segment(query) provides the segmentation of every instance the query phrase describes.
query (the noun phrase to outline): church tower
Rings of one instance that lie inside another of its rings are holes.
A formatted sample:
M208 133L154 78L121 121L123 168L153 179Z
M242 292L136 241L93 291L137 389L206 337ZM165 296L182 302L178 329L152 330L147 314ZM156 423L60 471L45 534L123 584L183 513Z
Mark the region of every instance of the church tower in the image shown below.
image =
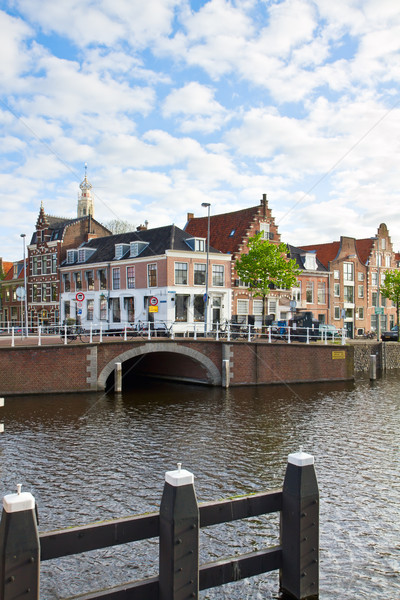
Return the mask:
M81 191L78 196L77 215L78 218L85 217L89 215L94 218L94 200L92 192L91 193L92 185L88 182L87 175L87 164L85 164L85 175L84 179L79 186Z

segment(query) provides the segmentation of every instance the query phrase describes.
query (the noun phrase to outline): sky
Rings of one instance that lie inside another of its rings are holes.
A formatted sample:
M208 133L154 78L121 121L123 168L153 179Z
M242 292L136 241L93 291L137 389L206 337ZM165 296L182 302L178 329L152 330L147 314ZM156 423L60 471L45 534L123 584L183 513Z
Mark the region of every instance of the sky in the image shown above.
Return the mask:
M188 212L205 217L202 202L210 202L212 215L257 205L265 192L283 242L295 245L330 242L344 236L367 238L375 236L380 223L387 223L395 251L400 250L400 13L398 0L58 0L0 0L0 255L5 260L20 260L23 252L22 232L31 237L42 201L48 215L76 218L79 185L86 171L95 195L95 218L103 224L118 218L137 226L147 221L150 228L174 223L183 229Z

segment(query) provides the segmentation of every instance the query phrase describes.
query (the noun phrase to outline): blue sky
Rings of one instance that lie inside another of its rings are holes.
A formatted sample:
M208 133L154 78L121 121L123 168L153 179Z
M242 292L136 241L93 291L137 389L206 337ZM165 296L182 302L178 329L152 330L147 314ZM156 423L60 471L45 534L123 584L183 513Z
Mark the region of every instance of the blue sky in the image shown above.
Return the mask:
M400 250L400 93L400 12L397 0L249 0L233 1L145 0L0 0L0 255L6 260L18 260L22 254L20 233L32 234L41 202L50 215L76 217L77 197L86 162L95 197L95 218L103 223L118 218L137 226L147 220L150 227L174 223L183 228L187 212L203 215L202 202L210 202L212 214L256 205L265 192L284 241L295 245L333 241L344 235L361 238L374 236L381 221L387 224L396 250Z

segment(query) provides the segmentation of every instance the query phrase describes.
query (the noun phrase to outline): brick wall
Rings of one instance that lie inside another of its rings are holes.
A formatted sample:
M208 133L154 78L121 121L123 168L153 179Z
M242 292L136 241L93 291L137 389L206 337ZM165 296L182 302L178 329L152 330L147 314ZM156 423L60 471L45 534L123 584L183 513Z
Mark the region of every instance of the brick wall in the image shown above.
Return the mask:
M203 340L191 341L186 339L181 341L172 340L145 342L108 342L104 344L31 347L0 348L0 395L61 392L96 391L98 378L103 371L108 369L106 377L111 373L116 361L125 362L146 353L143 365L147 373L153 372L162 376L175 375L179 378L196 379L203 382L219 385L222 359L230 359L230 385L263 384L290 382L310 382L353 379L354 373L354 346L329 346L297 344L278 344L234 342L225 343Z

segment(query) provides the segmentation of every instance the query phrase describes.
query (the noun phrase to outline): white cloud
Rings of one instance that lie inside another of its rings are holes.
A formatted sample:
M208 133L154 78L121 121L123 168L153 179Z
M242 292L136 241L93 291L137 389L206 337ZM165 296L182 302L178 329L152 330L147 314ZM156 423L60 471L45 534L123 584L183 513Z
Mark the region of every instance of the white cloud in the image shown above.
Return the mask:
M172 90L165 100L163 107L163 113L165 117L178 116L181 122L180 126L182 131L189 133L193 131L197 131L205 133L210 133L220 128L226 120L227 116L227 112L225 108L215 100L214 96L215 90L207 86L201 85L196 82L190 82L179 89Z

